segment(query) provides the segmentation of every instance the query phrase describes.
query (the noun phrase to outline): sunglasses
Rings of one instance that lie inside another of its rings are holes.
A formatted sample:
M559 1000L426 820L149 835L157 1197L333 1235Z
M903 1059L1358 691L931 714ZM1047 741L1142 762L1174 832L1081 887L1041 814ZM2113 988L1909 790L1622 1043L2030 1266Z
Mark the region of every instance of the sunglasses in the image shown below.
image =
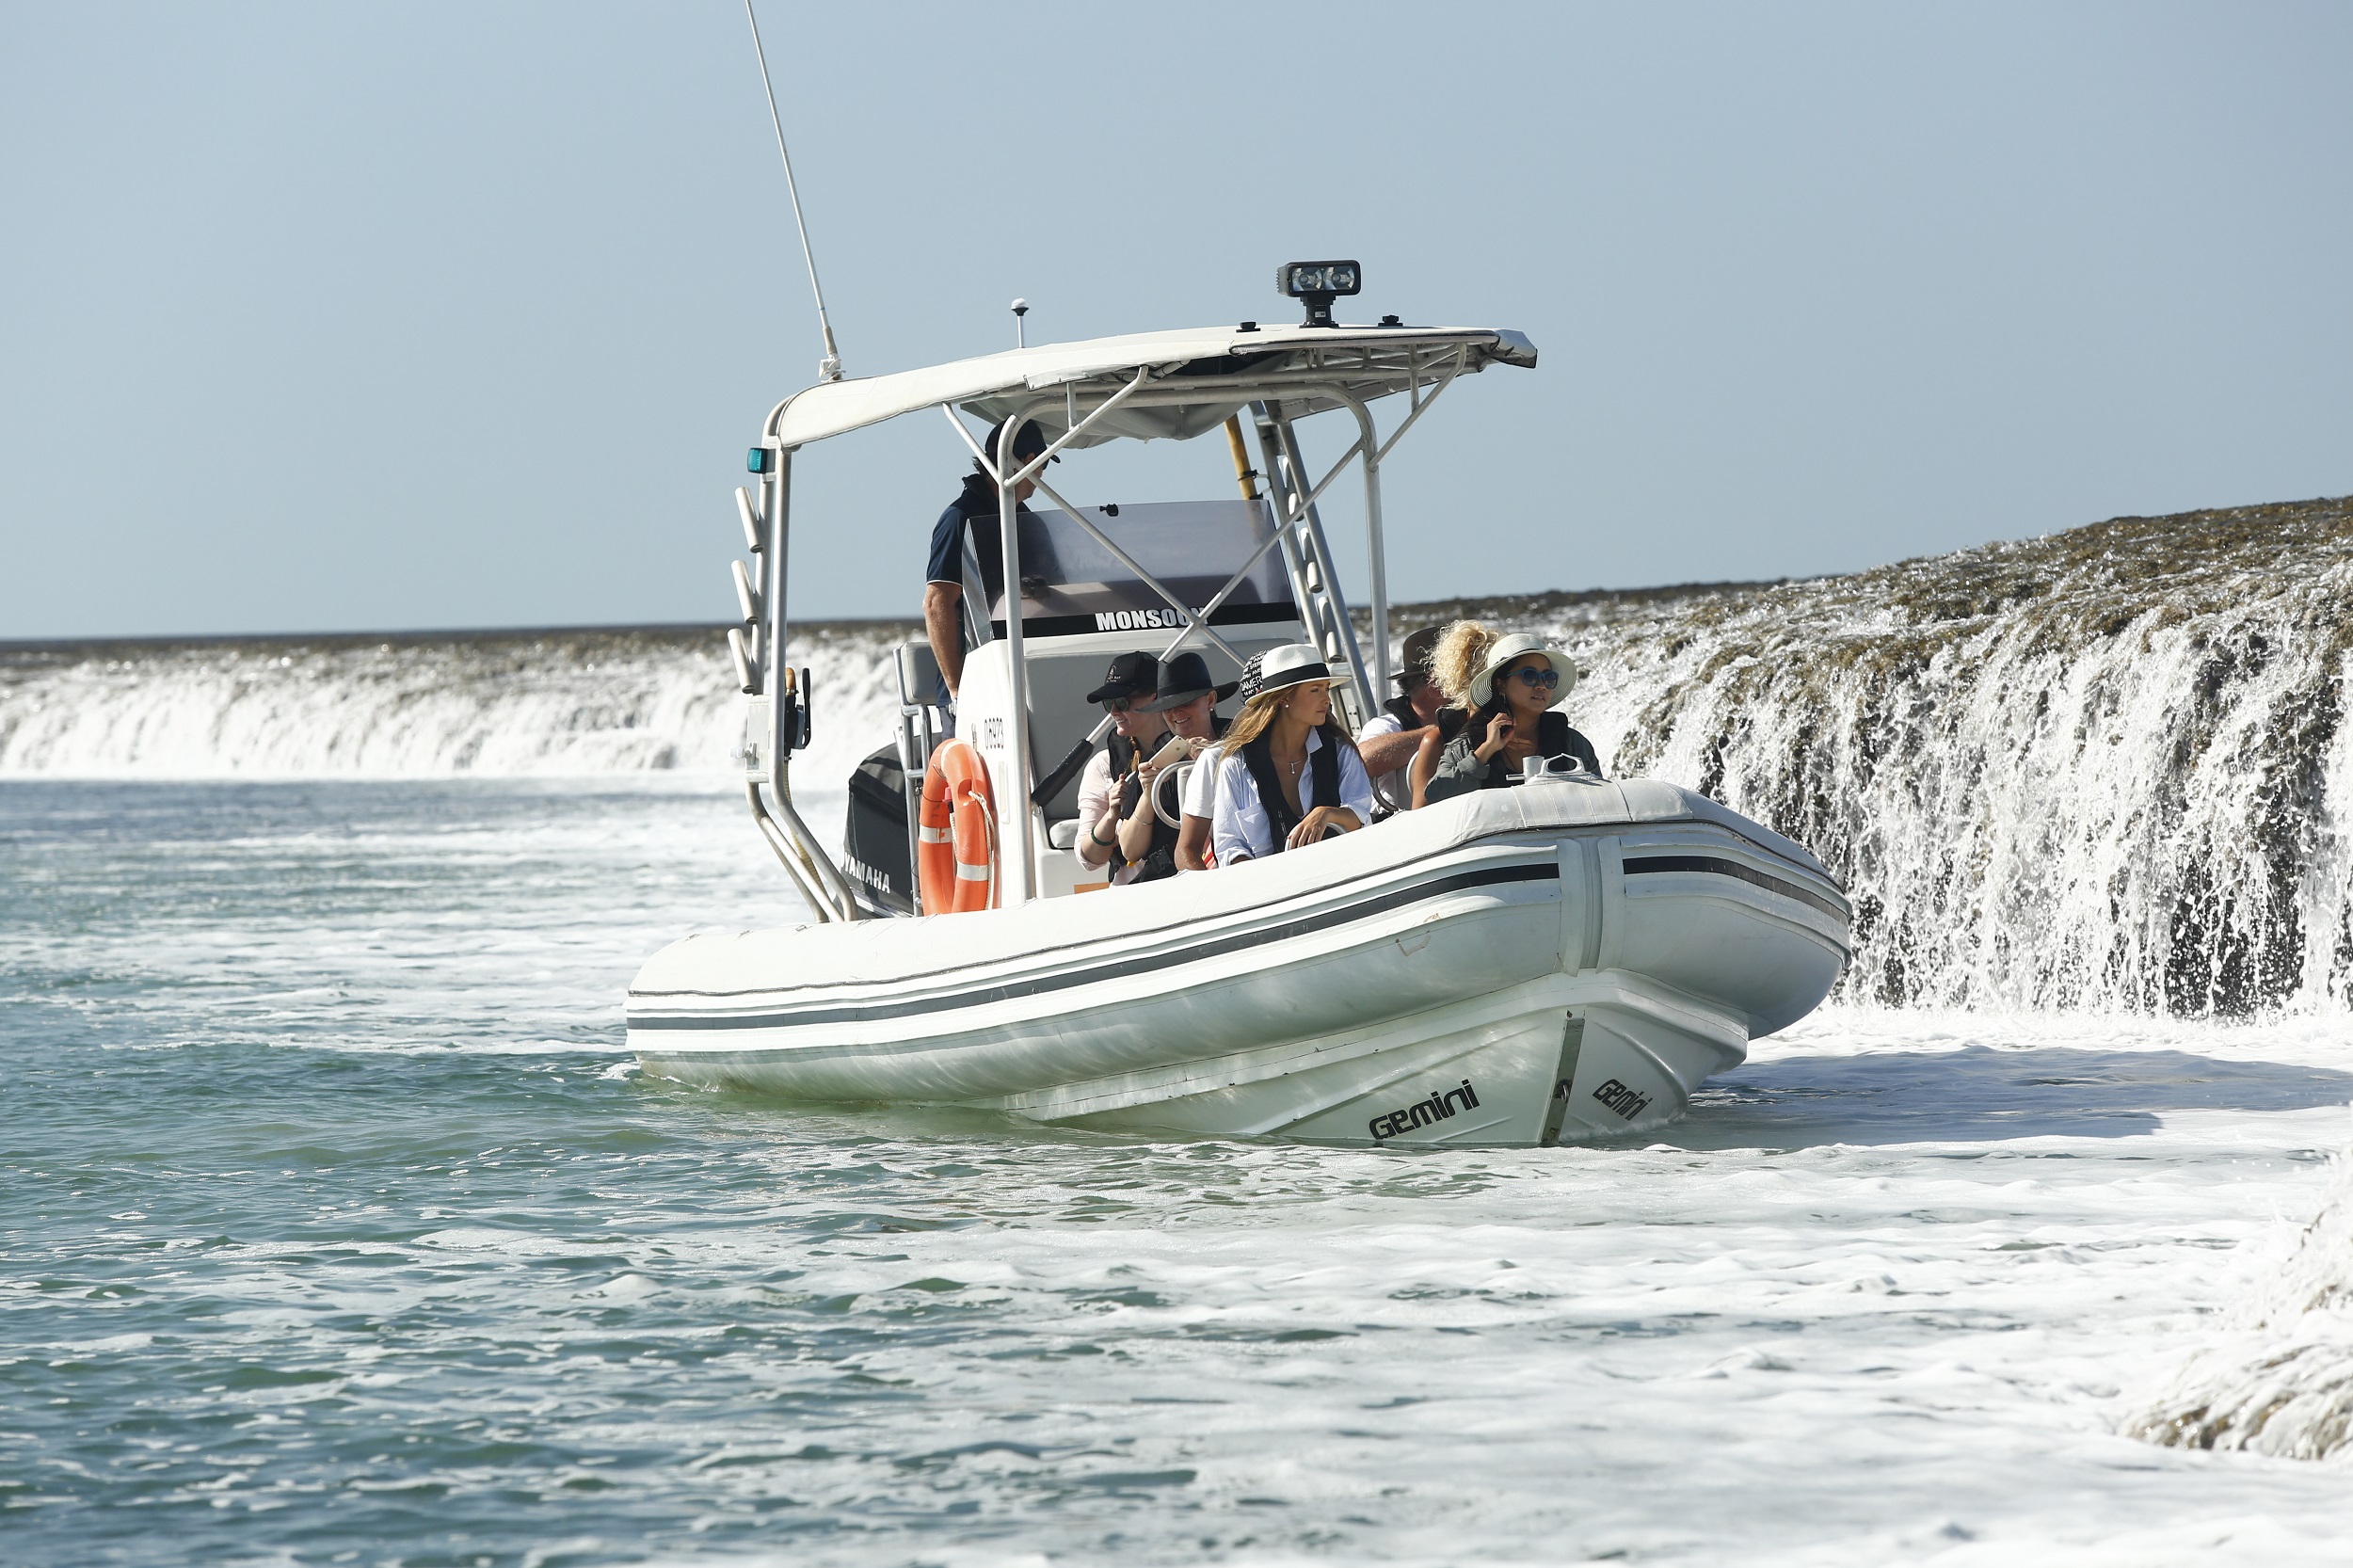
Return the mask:
M1530 686L1551 689L1557 688L1560 682L1560 676L1557 670L1547 667L1524 666L1510 672L1511 676Z

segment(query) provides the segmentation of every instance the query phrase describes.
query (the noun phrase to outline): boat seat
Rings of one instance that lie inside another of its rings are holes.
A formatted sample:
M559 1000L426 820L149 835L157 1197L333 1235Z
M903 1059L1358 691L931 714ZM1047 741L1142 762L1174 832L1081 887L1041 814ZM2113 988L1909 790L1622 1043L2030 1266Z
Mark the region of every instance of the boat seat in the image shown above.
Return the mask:
M904 710L935 704L940 677L937 662L926 639L914 639L898 644L893 650L899 697Z

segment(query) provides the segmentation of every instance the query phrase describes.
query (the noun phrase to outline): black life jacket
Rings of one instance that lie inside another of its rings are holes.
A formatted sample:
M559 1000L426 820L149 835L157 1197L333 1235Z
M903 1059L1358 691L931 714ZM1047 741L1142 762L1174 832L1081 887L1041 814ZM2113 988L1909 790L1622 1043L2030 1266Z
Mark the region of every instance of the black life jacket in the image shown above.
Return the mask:
M1180 830L1166 824L1154 811L1151 839L1143 856L1122 863L1138 867L1137 882L1157 880L1176 874L1175 853ZM1107 744L1112 777L1124 779L1118 798L1117 814L1123 821L1135 810L1142 798L1141 783L1133 775L1138 762L1146 759L1131 742L1114 731ZM1165 733L1152 744L1154 753L1166 744L1169 736Z
M1271 825L1273 853L1284 852L1289 837L1304 819L1291 809L1271 758L1271 734L1264 732L1241 747L1241 753ZM1339 747L1345 741L1337 725L1328 722L1318 729L1323 744L1307 754L1314 785L1313 793L1317 805L1339 805Z

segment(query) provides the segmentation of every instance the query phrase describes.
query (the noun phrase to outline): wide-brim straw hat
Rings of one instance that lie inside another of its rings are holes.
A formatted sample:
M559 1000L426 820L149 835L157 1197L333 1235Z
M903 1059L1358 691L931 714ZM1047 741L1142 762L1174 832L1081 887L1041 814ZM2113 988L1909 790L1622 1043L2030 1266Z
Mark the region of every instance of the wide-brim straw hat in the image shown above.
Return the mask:
M1499 638L1489 649L1485 663L1471 682L1470 696L1475 706L1484 707L1494 699L1493 680L1496 673L1517 661L1532 655L1542 656L1560 678L1560 685L1552 696L1555 702L1567 696L1578 679L1577 669L1562 651L1547 644L1542 637L1529 633L1515 633Z
M1242 689L1245 702L1280 691L1316 683L1329 685L1344 678L1334 676L1321 652L1310 644L1278 646L1253 656L1244 671Z

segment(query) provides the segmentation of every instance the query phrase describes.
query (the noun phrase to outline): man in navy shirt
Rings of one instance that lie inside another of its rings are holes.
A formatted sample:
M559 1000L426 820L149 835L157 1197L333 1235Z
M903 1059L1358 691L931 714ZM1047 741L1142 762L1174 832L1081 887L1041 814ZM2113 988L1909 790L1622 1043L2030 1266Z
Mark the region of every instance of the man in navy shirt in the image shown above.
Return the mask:
M966 590L965 559L968 535L980 575L984 600L971 619L985 622L991 605L1001 596L1003 582L999 491L977 458L959 496L939 516L933 534L923 605L926 632L942 678L938 706L950 710L960 684L965 656L971 640L963 612ZM1025 422L1012 442L1014 467L1025 465L1044 451L1047 443L1037 422ZM1005 425L1000 422L990 433L985 445L992 462L1004 465L1000 450ZM1035 490L1034 481L1023 481L1014 489L1017 504ZM951 715L947 731L954 732Z

